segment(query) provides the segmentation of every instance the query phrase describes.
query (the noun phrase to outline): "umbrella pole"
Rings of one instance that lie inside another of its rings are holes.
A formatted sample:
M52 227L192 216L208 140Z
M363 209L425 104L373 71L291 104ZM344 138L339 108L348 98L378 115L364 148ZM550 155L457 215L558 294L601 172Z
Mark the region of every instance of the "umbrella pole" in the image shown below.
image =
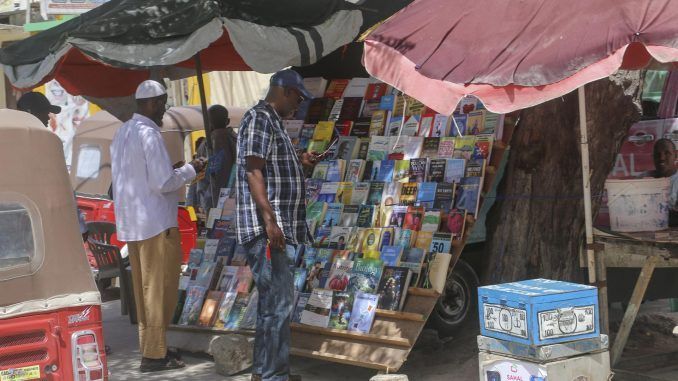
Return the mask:
M203 75L202 65L200 57L200 51L194 57L198 85L204 126L206 137L206 146L208 154L208 158L212 156L212 136L211 138L212 128L208 114L207 103ZM218 194L215 190L215 177L214 173L209 173L210 184L209 185L209 189L211 196L211 201L209 205L210 209L216 205L216 198Z

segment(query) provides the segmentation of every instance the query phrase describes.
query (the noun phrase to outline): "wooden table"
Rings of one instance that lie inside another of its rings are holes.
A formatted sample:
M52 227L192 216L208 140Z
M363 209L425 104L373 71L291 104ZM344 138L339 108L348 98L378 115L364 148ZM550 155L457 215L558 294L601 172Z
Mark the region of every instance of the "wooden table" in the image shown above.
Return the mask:
M630 300L615 340L612 345L611 352L611 364L613 368L619 361L646 291L656 267L678 267L678 229L654 232L622 233L606 231L598 229L594 232L594 250L598 253L597 269L602 296L601 301L601 318L604 329L608 328L606 287L605 280L607 267L619 267L642 268L637 280Z

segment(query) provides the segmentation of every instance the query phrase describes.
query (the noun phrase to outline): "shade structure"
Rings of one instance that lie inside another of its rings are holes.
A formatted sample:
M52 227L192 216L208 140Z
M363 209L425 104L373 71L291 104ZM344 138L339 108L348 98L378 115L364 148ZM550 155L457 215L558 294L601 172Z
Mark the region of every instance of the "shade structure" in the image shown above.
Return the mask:
M364 65L369 73L416 98L437 111L449 115L465 95L476 95L490 111L504 113L536 105L570 92L585 84L608 76L621 68L641 68L653 58L662 63L678 61L678 0L575 0L564 2L543 0L517 1L480 0L471 2L458 0L417 0L388 20L365 39Z
M367 20L373 20L375 11L364 17L364 11L344 0L289 0L281 1L263 0L255 2L228 0L200 0L186 1L164 0L112 0L91 11L51 29L14 44L0 51L0 61L13 86L20 89L29 89L56 78L70 94L102 98L131 95L139 82L152 77L184 77L195 73L193 57L200 51L203 70L253 70L264 73L274 72L288 66L303 66L315 62L323 56L354 40Z

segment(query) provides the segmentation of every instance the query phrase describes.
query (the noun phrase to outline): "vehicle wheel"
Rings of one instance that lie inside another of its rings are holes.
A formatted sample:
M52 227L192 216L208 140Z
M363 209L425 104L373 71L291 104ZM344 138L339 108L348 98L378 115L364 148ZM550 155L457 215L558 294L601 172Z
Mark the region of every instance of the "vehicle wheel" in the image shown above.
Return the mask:
M97 287L100 292L105 290L111 286L112 282L112 278L107 278L105 279L100 279L96 280Z
M445 288L434 309L429 320L429 324L438 331L439 337L446 337L451 336L468 324L477 324L477 288L479 285L479 279L472 267L467 263L460 259L448 276Z

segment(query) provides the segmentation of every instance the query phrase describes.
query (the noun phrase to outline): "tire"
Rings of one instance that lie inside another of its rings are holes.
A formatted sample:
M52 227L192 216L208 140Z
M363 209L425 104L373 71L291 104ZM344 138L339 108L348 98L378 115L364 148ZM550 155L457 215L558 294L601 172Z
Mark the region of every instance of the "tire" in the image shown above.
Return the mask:
M471 324L477 325L477 288L479 285L479 279L472 267L460 258L453 270L449 273L445 288L434 309L429 319L429 323L431 327L437 330L440 337L448 337L460 332L461 329Z

